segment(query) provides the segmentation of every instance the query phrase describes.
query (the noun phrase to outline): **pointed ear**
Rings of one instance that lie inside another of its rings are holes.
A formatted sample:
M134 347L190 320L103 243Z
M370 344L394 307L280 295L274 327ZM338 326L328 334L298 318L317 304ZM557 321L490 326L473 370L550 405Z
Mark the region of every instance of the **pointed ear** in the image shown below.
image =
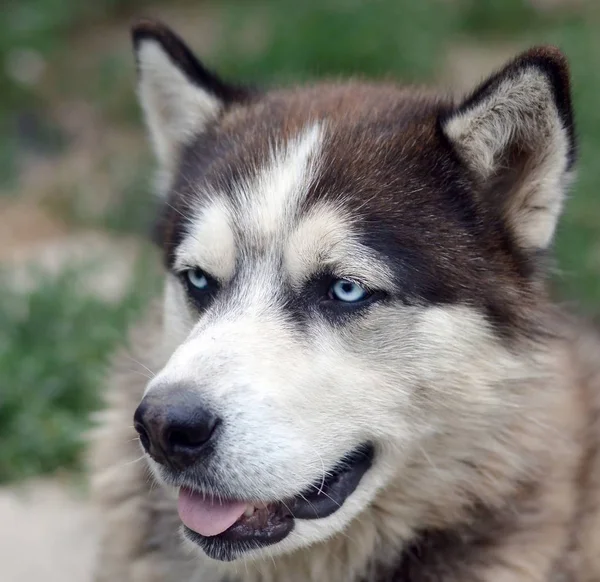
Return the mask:
M442 129L463 162L468 166L479 185L480 196L499 210L519 243L525 249L538 250L546 248L550 245L561 210L575 156L574 130L570 94L568 65L562 53L554 47L539 47L524 53L481 85L469 98L441 119Z
M242 102L248 98L250 93L242 88L227 84L203 66L181 39L167 27L158 22L143 20L133 26L132 33L138 76L138 94L155 152L167 181L173 172L179 151L184 144L207 129L209 125L218 119L223 110L235 103Z

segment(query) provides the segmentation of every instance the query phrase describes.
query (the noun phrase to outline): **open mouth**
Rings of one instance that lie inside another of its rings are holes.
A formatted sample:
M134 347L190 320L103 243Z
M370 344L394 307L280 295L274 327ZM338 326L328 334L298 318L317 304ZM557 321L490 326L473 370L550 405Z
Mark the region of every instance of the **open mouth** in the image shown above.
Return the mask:
M186 537L200 546L210 558L225 561L231 561L247 550L260 548L280 542L293 530L296 519L320 519L335 513L355 490L363 476L371 466L375 452L371 444L361 446L345 456L328 475L324 481L320 480L305 491L289 499L268 503L233 500L219 500L185 488L180 489L178 508Z

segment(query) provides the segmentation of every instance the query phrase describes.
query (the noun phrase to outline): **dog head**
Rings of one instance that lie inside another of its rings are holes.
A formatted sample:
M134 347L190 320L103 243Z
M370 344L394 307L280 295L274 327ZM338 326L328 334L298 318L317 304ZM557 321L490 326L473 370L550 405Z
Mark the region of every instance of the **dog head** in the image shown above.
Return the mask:
M140 98L160 168L159 187L162 207L157 233L166 264L164 349L171 357L149 385L134 419L157 478L180 489L179 509L187 538L218 560L283 553L338 535L393 488L401 492L399 505L429 507L439 496L468 498L472 480L486 472L484 460L508 447L507 428L523 403L519 383L537 373L528 345L541 335L539 312L545 301L540 257L549 250L574 159L574 142L567 67L563 56L554 48L533 49L514 60L459 104L430 92L390 85L353 82L263 91L230 85L205 68L177 36L161 25L144 21L134 29ZM526 470L515 459L510 470Z

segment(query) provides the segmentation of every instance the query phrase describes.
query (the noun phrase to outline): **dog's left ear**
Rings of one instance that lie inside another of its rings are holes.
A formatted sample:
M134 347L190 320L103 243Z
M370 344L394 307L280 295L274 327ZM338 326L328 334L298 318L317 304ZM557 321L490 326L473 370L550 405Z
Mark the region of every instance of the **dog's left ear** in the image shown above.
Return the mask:
M191 139L200 135L214 122L227 107L245 101L251 93L240 87L227 84L201 64L184 42L166 26L158 22L143 19L132 27L132 34L138 74L138 93L155 152L164 172L171 173L181 146Z
M465 101L441 119L442 129L463 162L468 167L478 183L478 190L484 204L492 204L500 213L522 247L531 250L545 249L550 245L561 210L575 156L574 130L570 94L568 65L565 58L559 50L552 47L539 47L523 54L485 82Z

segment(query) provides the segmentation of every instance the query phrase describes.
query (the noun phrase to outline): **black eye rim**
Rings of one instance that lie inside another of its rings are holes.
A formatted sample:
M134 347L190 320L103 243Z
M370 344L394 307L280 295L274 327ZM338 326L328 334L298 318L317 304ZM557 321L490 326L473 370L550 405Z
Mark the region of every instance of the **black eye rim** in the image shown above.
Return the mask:
M312 280L312 289L307 289L315 304L325 309L344 312L358 311L374 303L380 303L392 297L388 291L372 288L353 276L341 276L328 273L317 277ZM191 266L177 270L174 274L180 279L190 301L199 308L205 308L207 304L221 288L221 284L213 277L199 266ZM366 293L365 297L356 301L344 301L331 295L333 286L340 281L348 281L361 287ZM199 288L193 285L188 276L189 271L197 271L207 278L207 288Z
M360 303L366 301L373 295L374 291L369 288L360 282L353 278L347 277L336 277L331 279L331 282L327 291L327 296L329 300L351 305ZM345 282L350 283L359 287L365 292L365 296L359 300L353 301L345 301L339 298L334 295L334 289L335 285L340 282Z
M219 289L220 285L216 279L199 266L192 266L179 270L176 274L186 290L188 296L193 300L197 302L201 302L213 296ZM195 271L199 272L206 278L207 282L206 288L201 288L194 286L190 280L188 275L190 271Z
M365 284L355 277L349 276L337 276L329 274L325 276L320 277L320 285L322 290L319 303L324 308L342 311L358 311L372 304L381 302L389 298L389 292L379 289L375 289ZM341 300L331 295L331 291L335 283L341 280L349 281L360 286L367 293L365 297L357 301L350 302Z
M181 274L185 279L185 281L195 289L199 291L204 291L205 289L200 288L194 285L191 281L189 276L190 272L196 272L199 276L203 276L207 281L207 288L210 287L211 282L210 277L204 270L196 266L197 267L192 267L184 270Z

